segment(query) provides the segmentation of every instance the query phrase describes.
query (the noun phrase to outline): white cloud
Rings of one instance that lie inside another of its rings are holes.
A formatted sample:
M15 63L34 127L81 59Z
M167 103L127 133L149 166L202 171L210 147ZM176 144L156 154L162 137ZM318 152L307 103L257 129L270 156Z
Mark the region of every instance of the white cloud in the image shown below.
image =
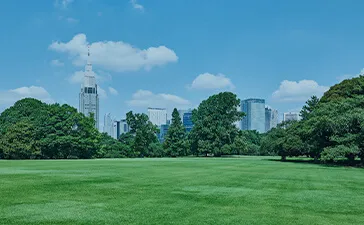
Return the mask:
M144 6L140 4L137 3L137 0L131 0L130 2L135 10L136 9L137 9L141 11L144 11Z
M230 79L225 76L224 74L220 74L216 75L208 73L204 73L197 76L190 86L190 88L195 89L234 89L235 87L232 83Z
M150 47L146 49L139 49L127 43L120 41L115 42L113 41L102 41L100 42L95 42L90 44L90 50L91 54L90 59L93 64L101 67L107 70L118 72L129 71L136 71L142 69L149 70L156 66L161 66L169 63L178 61L178 58L174 51L164 46L154 47ZM53 42L49 47L50 50L62 53L67 53L73 60L73 64L79 66L84 66L87 59L87 47L88 43L85 34L77 34L68 43L58 42Z
M5 91L0 91L0 105L7 105L14 104L15 102L24 98L35 98L47 103L52 103L54 102L50 95L43 87L35 86L32 86L28 87L22 87Z
M359 73L355 75L351 74L347 74L337 77L337 80L340 82L347 79L353 79L351 78L359 77L361 74L363 77L364 73L364 68L362 69L361 69L360 73Z
M67 9L68 7L74 0L55 0L54 5L55 7L63 9Z
M272 95L273 99L277 100L278 101L283 101L298 102L305 101L314 95L321 97L325 91L326 92L329 88L329 87L324 86L320 86L316 81L312 80L302 80L298 82L294 81L291 81L285 80L281 82L279 89L275 91Z
M119 94L117 90L111 87L109 87L109 90L110 94L114 95L118 95Z
M71 17L69 17L65 20L69 23L77 23L80 21L76 19Z
M74 72L69 78L66 79L72 84L79 84L83 83L84 79L84 71L80 70L82 71L78 71ZM111 75L106 73L103 73L102 71L98 71L105 75L102 75L102 76L98 74L93 71L92 72L92 73L96 78L97 83L101 83L105 81L111 80Z
M64 66L64 63L57 59L53 60L49 63L53 66L59 67Z
M107 94L106 91L99 86L97 88L98 93L100 98L104 99L107 98Z
M175 95L162 93L158 94L154 94L153 92L146 90L138 90L137 92L133 94L132 99L127 102L129 106L142 107L162 107L166 108L181 107L185 107L190 105L190 102L187 100Z

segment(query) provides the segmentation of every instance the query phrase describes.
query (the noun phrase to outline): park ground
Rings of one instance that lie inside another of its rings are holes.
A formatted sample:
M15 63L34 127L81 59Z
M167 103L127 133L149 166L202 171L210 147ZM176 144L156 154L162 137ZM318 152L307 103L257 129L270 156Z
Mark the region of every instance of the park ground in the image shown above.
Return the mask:
M204 158L89 160L0 161L0 224L260 224L328 224L364 224L364 168L332 167L307 163L281 162L265 157L243 157L241 158Z

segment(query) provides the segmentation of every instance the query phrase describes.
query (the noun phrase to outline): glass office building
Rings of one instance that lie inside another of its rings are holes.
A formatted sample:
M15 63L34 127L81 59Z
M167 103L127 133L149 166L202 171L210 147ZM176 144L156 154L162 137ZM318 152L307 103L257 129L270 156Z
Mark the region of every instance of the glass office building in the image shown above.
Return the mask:
M256 130L260 133L264 133L265 131L265 100L263 99L246 99L241 102L241 111L245 113L245 116L241 122L242 130Z

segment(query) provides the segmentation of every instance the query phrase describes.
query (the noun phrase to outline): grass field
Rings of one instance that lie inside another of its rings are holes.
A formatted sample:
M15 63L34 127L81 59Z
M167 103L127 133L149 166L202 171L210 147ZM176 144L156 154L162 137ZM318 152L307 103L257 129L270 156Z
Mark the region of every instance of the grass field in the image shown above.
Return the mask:
M102 160L34 161L0 161L0 224L207 224L341 224L364 224L364 169L343 167L326 167L320 165L271 161L262 157L233 158L140 159Z

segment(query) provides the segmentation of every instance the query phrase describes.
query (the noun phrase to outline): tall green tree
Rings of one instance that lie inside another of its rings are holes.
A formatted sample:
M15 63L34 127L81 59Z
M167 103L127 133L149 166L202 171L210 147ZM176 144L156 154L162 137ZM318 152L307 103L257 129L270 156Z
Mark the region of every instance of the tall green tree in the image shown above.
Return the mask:
M23 159L40 158L40 151L39 142L35 138L35 127L28 121L24 120L16 123L8 129L6 133L0 137L0 151L5 159Z
M304 120L308 119L309 116L317 106L319 102L320 99L316 96L315 95L310 98L310 99L306 101L306 104L305 104L300 112L300 117L301 115L302 120Z
M193 153L206 155L210 154L214 154L216 157L226 153L231 147L239 133L238 129L234 123L241 120L244 115L244 113L238 111L237 108L240 104L240 100L236 96L236 95L230 92L223 92L212 96L202 102L197 109L193 110L192 121L193 119L194 126L190 134L191 140L191 148Z
M172 115L172 122L168 130L164 143L163 143L166 150L167 155L173 157L182 156L186 156L188 153L188 143L186 139L186 132L184 127L182 123L180 115L176 108L174 108Z
M127 113L127 116L126 120L130 127L130 132L134 137L132 148L135 154L139 157L147 157L153 155L149 152L150 150L150 144L158 142L157 135L157 127L150 122L147 115L145 114L141 114L137 113L135 114L131 111Z

